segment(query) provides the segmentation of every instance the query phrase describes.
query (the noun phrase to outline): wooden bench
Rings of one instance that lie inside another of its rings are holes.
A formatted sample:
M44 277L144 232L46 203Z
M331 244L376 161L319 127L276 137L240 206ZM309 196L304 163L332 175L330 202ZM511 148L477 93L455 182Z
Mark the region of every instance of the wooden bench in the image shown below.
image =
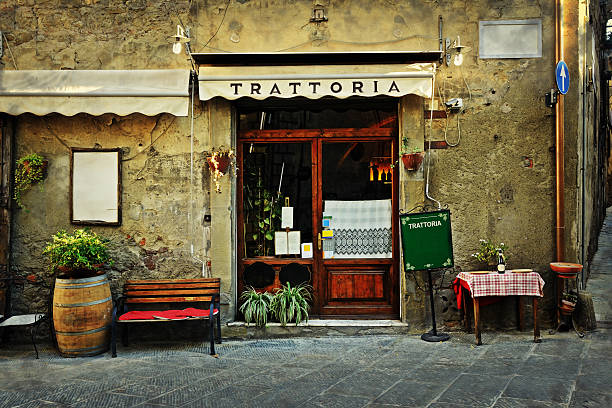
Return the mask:
M216 319L217 333L217 343L221 343L220 310L220 278L202 278L198 279L137 280L130 280L125 283L122 296L118 299L113 310L111 343L112 357L116 357L116 332L118 324L122 326L123 344L127 347L128 339L128 324L137 323L152 323L203 320L209 320L210 354L215 356L214 339L214 324ZM208 306L204 309L189 308L182 310L177 310L178 306L173 309L177 304L193 303L204 303Z

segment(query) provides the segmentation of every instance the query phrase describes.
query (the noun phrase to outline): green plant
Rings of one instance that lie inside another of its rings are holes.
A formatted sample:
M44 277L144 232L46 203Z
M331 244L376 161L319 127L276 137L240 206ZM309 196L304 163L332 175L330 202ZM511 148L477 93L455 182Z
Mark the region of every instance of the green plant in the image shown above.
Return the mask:
M479 244L479 250L471 255L474 258L480 262L483 262L489 264L493 263L497 263L497 254L500 250L505 261L508 259L506 252L508 248L503 242L496 244L490 240L480 239Z
M47 255L50 262L50 272L53 274L62 269L72 270L64 273L75 273L82 274L82 272L91 271L105 263L112 264L108 251L108 240L87 229L77 229L70 235L66 231L62 230L52 236L52 241L48 242L43 251L43 255Z
M274 236L274 232L280 228L281 213L282 213L280 200L273 194L269 190L264 187L262 177L257 177L254 185L245 184L245 210L246 212L245 223L250 225L250 237L255 243L253 250L254 255L261 256L268 256L273 246ZM262 172L259 168L258 173Z
M577 303L578 299L578 297L576 293L572 291L568 292L563 292L562 297L563 300L573 303L574 305Z
M423 151L422 147L415 146L416 141L417 140L404 137L402 139L400 155L405 154L419 153Z
M248 287L241 294L240 298L243 302L239 309L244 316L247 324L254 322L257 327L265 327L267 324L268 315L270 312L270 305L274 296L268 292L259 293L252 287Z
M286 286L284 285L275 293L270 306L271 311L283 327L287 325L287 323L294 322L296 326L303 321L308 321L308 314L310 307L309 303L312 298L311 291L312 287L304 283L292 288L288 281Z
M16 165L14 179L14 193L13 197L20 208L25 209L21 199L23 194L34 185L41 182L43 180L47 164L43 157L36 153L32 153L17 160Z

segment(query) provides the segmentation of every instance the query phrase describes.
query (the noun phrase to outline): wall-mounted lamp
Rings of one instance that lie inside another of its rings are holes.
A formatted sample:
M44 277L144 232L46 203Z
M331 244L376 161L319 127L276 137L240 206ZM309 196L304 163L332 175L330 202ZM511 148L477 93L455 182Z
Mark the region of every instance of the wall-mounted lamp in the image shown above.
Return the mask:
M327 16L326 15L325 9L323 5L317 4L313 7L312 15L310 21L311 22L323 22L328 20Z
M190 38L183 28L179 25L177 25L177 31L176 35L169 37L167 40L173 43L172 49L174 54L179 54L182 49L182 44L184 43L186 44L190 42Z
M447 54L449 58L447 60L447 64L449 63L450 55L455 53L453 60L454 65L459 66L463 64L464 58L464 54L471 51L471 47L461 45L459 36L457 36L457 40L454 41L452 46L447 49Z

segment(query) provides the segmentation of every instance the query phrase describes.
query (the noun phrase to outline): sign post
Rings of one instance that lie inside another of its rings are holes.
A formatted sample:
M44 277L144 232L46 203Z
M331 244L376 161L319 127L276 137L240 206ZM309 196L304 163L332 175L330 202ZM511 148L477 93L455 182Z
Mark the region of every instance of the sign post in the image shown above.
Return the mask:
M431 331L422 335L420 339L430 342L447 341L450 337L447 333L438 333L436 326L432 279L431 274L432 270L436 270L453 267L454 261L452 243L452 235L450 217L450 211L446 210L428 212L400 214L400 226L402 238L403 261L404 271L426 270L428 274L428 281L430 302L433 327Z

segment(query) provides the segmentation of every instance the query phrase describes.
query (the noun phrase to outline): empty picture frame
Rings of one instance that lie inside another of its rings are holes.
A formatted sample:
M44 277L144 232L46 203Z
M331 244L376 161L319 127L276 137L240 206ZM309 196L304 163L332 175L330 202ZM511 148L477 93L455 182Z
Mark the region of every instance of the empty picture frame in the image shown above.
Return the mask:
M91 149L71 148L71 176L70 207L71 223L83 225L121 225L121 149Z

